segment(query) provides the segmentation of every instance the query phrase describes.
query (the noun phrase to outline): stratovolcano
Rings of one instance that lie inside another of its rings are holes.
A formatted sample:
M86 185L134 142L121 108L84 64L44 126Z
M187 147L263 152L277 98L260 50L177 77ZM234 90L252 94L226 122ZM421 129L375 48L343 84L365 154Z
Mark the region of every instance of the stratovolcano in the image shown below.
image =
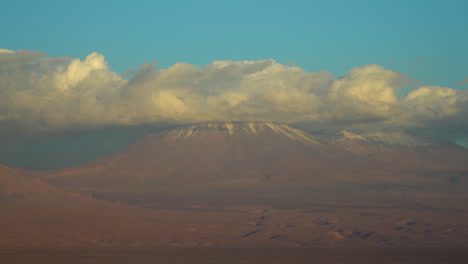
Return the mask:
M322 178L343 176L364 168L364 164L360 158L350 152L338 147L323 139L296 128L276 123L205 123L200 125L176 128L159 133L150 133L122 151L96 160L86 164L49 172L45 179L51 183L67 187L144 186L162 184L189 184L240 179L255 179L265 181L282 181L317 180Z

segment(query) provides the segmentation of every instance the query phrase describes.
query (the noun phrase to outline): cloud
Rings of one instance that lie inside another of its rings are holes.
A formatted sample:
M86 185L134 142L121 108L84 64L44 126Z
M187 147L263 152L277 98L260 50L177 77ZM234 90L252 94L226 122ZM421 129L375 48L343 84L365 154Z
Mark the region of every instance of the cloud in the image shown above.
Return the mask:
M111 71L103 55L93 52L83 60L72 58L51 58L40 52L2 50L0 52L0 134L35 134L116 125L128 126L154 123L181 124L208 121L270 121L305 124L312 127L348 129L368 127L379 128L439 128L456 124L467 132L467 122L462 116L467 116L468 102L467 92L438 86L425 86L417 88L403 97L396 95L399 89L412 83L409 77L378 65L368 65L351 69L344 77L335 77L329 72L307 72L300 67L283 65L273 60L245 61L216 61L202 67L179 62L166 69L157 69L155 63L142 65L123 76Z
M464 137L468 131L468 121L466 117L468 116L468 91L436 86L430 86L426 87L421 87L412 91L400 100L396 108L398 111L394 116L402 115L404 118L399 125L415 129L431 130L435 133L451 134L456 136Z

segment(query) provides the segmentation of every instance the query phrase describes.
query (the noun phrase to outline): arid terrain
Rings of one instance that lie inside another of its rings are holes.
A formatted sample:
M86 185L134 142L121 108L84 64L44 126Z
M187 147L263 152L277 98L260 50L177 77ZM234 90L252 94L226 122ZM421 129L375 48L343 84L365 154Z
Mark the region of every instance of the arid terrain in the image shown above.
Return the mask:
M394 250L406 248L438 248L423 255L435 263L440 260L429 256L438 252L450 263L467 256L463 253L468 244L468 150L449 143L420 138L403 134L355 134L344 132L319 137L286 125L259 123L209 123L197 126L177 128L159 133L149 134L124 150L81 165L49 171L36 171L0 166L1 248L0 259L17 258L24 249L39 258L52 248L65 248L48 263L62 263L60 258L78 254L83 257L73 263L108 263L103 260L117 247L133 247L128 251L143 250L141 263L148 263L161 248L172 248L159 256L166 259L166 263L193 263L183 261L184 257L190 259L193 254L205 254L206 263L217 263L216 254L228 259L239 256L226 248L236 249L260 248L269 252L264 254L246 251L256 262L246 257L245 262L222 262L227 263L292 263L312 260L310 253L322 248L362 248L372 248L372 254L366 256L381 263ZM349 263L361 263L363 253L323 253L314 254L316 263L333 256L329 263L341 263L343 258ZM409 251L403 251L412 262L421 259ZM276 249L287 249L289 253L282 259ZM80 248L84 251L66 251L70 247ZM172 254L177 254L182 258L169 260ZM94 252L96 246L107 250ZM118 263L129 263L122 257ZM186 250L179 254L175 248Z

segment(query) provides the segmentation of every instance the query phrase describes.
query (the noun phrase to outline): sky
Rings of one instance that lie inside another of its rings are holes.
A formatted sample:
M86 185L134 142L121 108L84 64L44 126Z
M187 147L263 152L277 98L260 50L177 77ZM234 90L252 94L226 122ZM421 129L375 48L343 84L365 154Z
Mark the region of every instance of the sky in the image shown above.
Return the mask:
M395 0L315 1L210 1L206 0L190 1L52 1L0 0L0 22L3 26L0 37L0 164L35 169L47 169L79 163L120 149L149 131L176 124L188 124L209 121L268 121L288 123L309 130L402 130L442 137L468 147L468 1Z

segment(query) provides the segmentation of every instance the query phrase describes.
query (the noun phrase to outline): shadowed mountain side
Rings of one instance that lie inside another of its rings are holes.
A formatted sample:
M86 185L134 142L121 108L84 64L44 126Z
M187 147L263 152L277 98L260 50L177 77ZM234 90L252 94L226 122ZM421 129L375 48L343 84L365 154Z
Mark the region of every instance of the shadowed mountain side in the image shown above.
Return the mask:
M60 186L75 187L106 187L145 186L163 184L187 184L240 179L258 179L266 181L293 181L338 179L365 171L367 167L361 158L328 143L322 139L298 129L283 125L271 123L208 123L206 124L169 130L161 133L149 134L122 151L82 165L47 172L43 180Z

